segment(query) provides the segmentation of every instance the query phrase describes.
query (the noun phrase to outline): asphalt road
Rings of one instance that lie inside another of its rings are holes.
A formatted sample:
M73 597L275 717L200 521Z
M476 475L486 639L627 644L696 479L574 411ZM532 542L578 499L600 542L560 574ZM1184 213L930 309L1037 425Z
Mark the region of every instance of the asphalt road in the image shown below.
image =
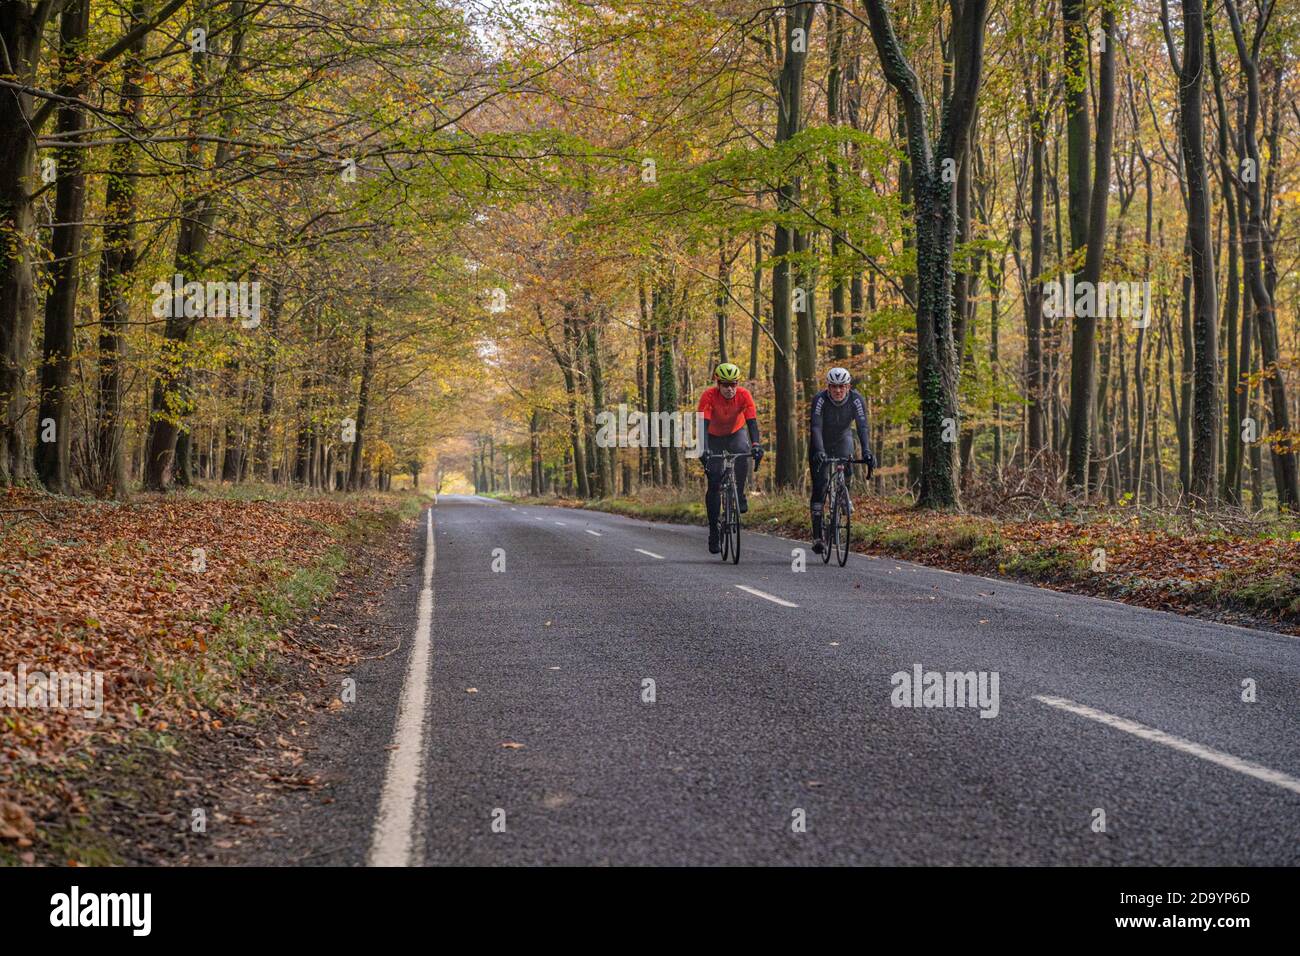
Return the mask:
M356 743L370 750L337 834L326 815L312 829L351 849L341 859L392 864L947 864L1239 865L1300 864L1300 640L893 560L853 555L844 569L807 552L806 571L794 571L796 541L747 532L738 567L707 554L703 530L582 511L443 496L417 543L427 584L407 613L412 634L403 664L392 662L390 706L374 706ZM987 695L970 706L900 707L896 673L912 674L921 671L984 672ZM1242 701L1245 680L1254 681L1256 701Z

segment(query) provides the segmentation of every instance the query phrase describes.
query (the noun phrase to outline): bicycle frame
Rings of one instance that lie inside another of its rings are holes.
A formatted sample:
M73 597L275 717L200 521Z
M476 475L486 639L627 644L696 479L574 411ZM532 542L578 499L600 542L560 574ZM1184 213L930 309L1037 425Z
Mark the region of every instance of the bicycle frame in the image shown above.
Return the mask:
M707 454L704 458L705 462L720 458L723 462L720 492L721 497L719 519L719 528L722 548L721 552L723 561L731 560L733 564L738 563L740 550L740 522L738 492L734 470L736 459L743 457L753 457L753 451L742 453L723 452Z
M840 567L846 565L851 539L851 502L846 477L847 465L852 464L868 464L868 478L870 478L872 469L868 460L836 457L824 457L821 466L832 470L823 495L822 526L823 563L829 563L833 545ZM842 528L844 541L839 541Z

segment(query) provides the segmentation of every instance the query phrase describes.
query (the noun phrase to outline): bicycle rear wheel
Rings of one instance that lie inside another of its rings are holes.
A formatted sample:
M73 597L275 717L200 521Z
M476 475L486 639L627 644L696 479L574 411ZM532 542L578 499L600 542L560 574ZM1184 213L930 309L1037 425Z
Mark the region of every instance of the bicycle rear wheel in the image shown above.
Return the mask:
M851 516L849 505L849 495L846 487L841 486L836 496L835 543L839 566L843 567L846 563L849 551Z
M738 492L738 487L734 484L730 488L731 498L731 517L732 521L731 534L731 559L733 564L738 564L740 553L740 537L741 527Z

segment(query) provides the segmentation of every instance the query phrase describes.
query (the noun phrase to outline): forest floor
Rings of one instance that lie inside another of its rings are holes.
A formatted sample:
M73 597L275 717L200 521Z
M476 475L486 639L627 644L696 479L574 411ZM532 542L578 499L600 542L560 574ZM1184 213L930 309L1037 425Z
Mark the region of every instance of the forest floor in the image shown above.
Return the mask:
M1236 624L1300 635L1300 519L1226 513L1103 507L1070 510L1048 505L1014 514L988 515L917 510L907 501L855 493L851 535L854 551L895 557L953 571L1007 577L1049 587ZM511 500L599 510L658 521L704 525L702 495L652 490L636 496L591 500L494 495ZM810 535L808 502L805 496L750 493L745 528L807 541Z
M188 807L212 806L194 795L207 790L250 751L268 750L292 762L294 729L306 712L339 706L339 687L327 687L317 671L345 669L352 653L346 634L316 613L330 596L353 610L378 602L384 583L408 557L403 529L429 499L411 492L322 496L256 485L139 496L126 503L55 497L12 489L0 503L0 864L156 862L176 858L195 825ZM31 692L40 675L74 672L102 677L102 694L76 708L41 706ZM3 699L21 688L25 671L26 705Z

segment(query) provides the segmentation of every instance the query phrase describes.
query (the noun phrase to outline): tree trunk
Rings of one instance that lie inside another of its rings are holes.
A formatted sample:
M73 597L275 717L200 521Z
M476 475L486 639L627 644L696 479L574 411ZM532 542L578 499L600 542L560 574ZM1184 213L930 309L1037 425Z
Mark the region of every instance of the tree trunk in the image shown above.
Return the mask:
M775 448L774 479L779 488L791 488L799 482L798 437L796 426L796 399L792 313L791 267L788 258L794 247L792 229L782 224L774 226L773 256L777 261L772 278L772 329L774 342L773 373L775 425ZM778 86L778 112L775 141L777 145L786 142L799 131L803 77L808 40L816 8L815 3L800 3L786 7L786 27ZM778 187L776 200L779 212L788 216L797 200L797 182L787 182Z
M277 279L271 279L262 360L262 377L254 458L255 474L260 480L269 481L272 473L270 449L271 420L275 404L276 365L277 361L276 349L279 315L282 304L283 288Z
M145 443L144 487L153 490L165 490L173 477L173 462L185 460L176 447L191 401L187 384L186 344L197 321L174 307L166 322L160 360L152 386L149 427ZM200 276L207 243L217 215L215 196L207 189L201 190L187 173L174 257L174 271L188 280ZM191 53L191 95L187 149L196 159L202 155L203 125L210 105L207 74L210 51ZM224 87L240 74L246 27L243 0L231 4L230 14L235 22L220 87ZM217 172L227 165L233 151L232 132L239 121L238 112L231 109L224 114L211 169L204 172Z
M95 491L103 496L125 497L127 493L122 369L124 361L129 307L127 297L137 262L136 233L136 177L135 144L127 141L112 145L109 155L98 293L100 324L98 343L98 383L96 417ZM145 37L141 35L124 55L122 88L118 100L122 126L140 132L139 114L143 101L143 90ZM135 0L132 9L133 26L144 19L144 0Z
M945 168L959 168L969 146L971 122L982 77L984 28L987 11L987 0L966 0L956 12L951 37L953 47L952 94L944 108L942 126L936 146L932 151L927 123L929 108L917 76L904 55L883 0L865 0L871 32L886 79L899 94L906 116L909 158L914 185L918 275L917 322L917 378L922 410L922 457L919 505L923 507L951 507L959 503L954 441L945 441L945 435L952 436L958 416L957 397L960 369L953 319L952 292L956 214L952 184L945 176Z
M56 132L64 146L57 150L57 182L54 218L50 239L52 259L48 272L50 287L45 303L42 362L39 377L39 402L34 460L36 475L49 491L60 494L70 491L71 407L71 378L85 201L84 151L76 145L86 126L85 112L64 101L57 110ZM59 83L56 92L63 97L78 99L87 91L89 66L84 62L86 37L89 27L89 0L72 0L60 15ZM52 427L53 441L46 439Z
M1046 117L1042 112L1047 94L1046 65L1040 65L1037 74L1037 89L1032 85L1027 86L1030 105L1030 159L1031 163L1030 254L1029 284L1026 307L1026 395L1028 402L1026 447L1030 459L1046 445L1046 427L1044 409L1046 398L1042 346L1044 243L1046 133L1045 129Z
M1209 185L1204 154L1203 85L1204 66L1204 12L1202 0L1183 0L1184 44L1179 88L1180 136L1187 181L1188 207L1188 237L1195 300L1193 326L1194 362L1193 411L1191 417L1192 456L1189 493L1209 505L1217 498L1218 437L1220 424L1218 389L1218 307L1213 247L1211 234Z
M589 382L591 401L594 414L605 410L604 378L602 360L600 352L600 328L589 306L585 318L585 340L589 373ZM597 447L595 451L596 465L597 495L602 498L612 495L614 490L610 459L605 449Z
M18 90L5 90L0 97L0 485L28 478L31 472L24 419L26 412L26 368L36 305L32 263L36 257L33 202L36 135L32 127L33 96ZM3 72L20 84L35 85L42 37L52 5L43 2L33 9L27 2L0 2L0 48L4 57Z
M355 439L352 445L348 469L346 491L359 491L364 449L364 442L370 403L370 388L374 370L375 360L373 315L368 313L364 329L363 359L355 425Z
M1072 252L1087 245L1083 278L1096 291L1101 275L1105 245L1114 121L1114 59L1115 33L1113 8L1104 8L1102 16L1105 37L1097 85L1098 117L1092 185L1088 186L1088 159L1089 139L1087 66L1084 0L1062 0L1062 12L1066 51L1069 178L1069 212ZM1074 316L1072 335L1068 479L1073 488L1086 491L1092 427L1092 413L1095 400L1096 308L1091 316Z
M1266 376L1265 386L1270 403L1270 431L1282 436L1272 443L1279 508L1296 509L1300 504L1300 478L1291 430L1290 415L1284 371L1279 365L1280 352L1273 295L1265 280L1266 250L1271 247L1269 217L1260 183L1262 165L1256 132L1259 121L1261 102L1257 54L1262 37L1262 26L1258 29L1252 50L1247 47L1235 0L1224 0L1246 85L1247 95L1247 115L1242 131L1251 176L1242 177L1248 208L1243 238L1245 269L1255 313L1254 322L1260 345L1260 356ZM1272 158L1275 164L1279 159L1275 153Z

